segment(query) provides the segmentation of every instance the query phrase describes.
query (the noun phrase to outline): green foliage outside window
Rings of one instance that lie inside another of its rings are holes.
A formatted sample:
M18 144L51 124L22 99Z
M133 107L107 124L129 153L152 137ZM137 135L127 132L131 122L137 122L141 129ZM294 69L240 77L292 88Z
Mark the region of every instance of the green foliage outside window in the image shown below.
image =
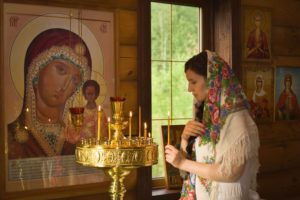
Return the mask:
M151 2L151 62L152 112L152 131L154 139L159 145L159 163L151 168L153 177L157 177L164 176L163 155L163 147L161 144L161 125L167 125L168 111L171 112L172 124L184 124L193 117L193 100L192 95L187 92L187 83L184 72L184 64L186 60L200 51L200 32L201 12L200 8Z

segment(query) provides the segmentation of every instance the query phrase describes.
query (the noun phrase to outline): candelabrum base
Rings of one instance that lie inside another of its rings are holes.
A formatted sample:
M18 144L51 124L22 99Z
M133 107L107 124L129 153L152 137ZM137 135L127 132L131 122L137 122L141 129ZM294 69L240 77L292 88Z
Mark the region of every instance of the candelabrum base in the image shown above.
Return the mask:
M126 189L124 185L124 181L125 177L129 174L132 168L125 168L118 166L110 168L109 168L105 170L108 175L110 175L113 181L112 182L109 190L111 198L111 200L123 200L126 192Z
M88 140L84 140L77 144L75 154L76 158L76 162L86 166L96 167L105 169L105 171L112 179L112 181L109 192L112 200L123 200L126 190L123 182L125 177L129 174L131 170L140 167L153 165L158 163L158 145L153 142L152 138L134 138L132 139L125 139L121 141L98 141L94 139Z

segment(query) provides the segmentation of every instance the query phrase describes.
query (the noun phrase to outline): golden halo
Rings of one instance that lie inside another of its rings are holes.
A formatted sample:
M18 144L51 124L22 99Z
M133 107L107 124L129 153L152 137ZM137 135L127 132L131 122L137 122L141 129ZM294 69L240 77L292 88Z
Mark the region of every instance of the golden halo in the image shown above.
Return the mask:
M100 92L99 96L96 101L97 105L99 105L103 104L106 98L107 92L107 87L104 77L99 72L93 71L92 70L92 75L91 79L92 79L96 81L97 81L100 86Z
M11 51L9 64L11 72L11 77L15 87L16 91L22 99L24 95L24 63L26 52L32 40L40 33L49 29L56 28L60 28L70 30L70 19L68 15L60 14L48 14L35 18L28 22L26 26L21 30L15 39ZM98 42L94 35L86 25L82 22L82 33L81 37L86 44L90 51L92 62L92 66L97 66L91 70L96 71L94 72L101 74L103 73L103 56L102 51ZM78 24L80 20L72 18L71 25L71 31L79 35Z

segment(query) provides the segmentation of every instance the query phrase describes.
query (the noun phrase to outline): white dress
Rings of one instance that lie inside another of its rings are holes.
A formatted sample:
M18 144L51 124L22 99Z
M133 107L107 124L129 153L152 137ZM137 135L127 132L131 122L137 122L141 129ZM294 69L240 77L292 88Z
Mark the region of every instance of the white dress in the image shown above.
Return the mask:
M243 110L229 114L224 125L221 130L220 139L216 146L209 142L209 143L202 145L198 145L200 138L197 138L195 143L196 159L198 162L207 163L215 162L216 163L220 163L220 171L224 174L231 174L230 170L232 166L242 164L246 159L246 163L244 171L241 177L235 182L227 183L229 182L212 182L204 179L198 176L196 179L196 185L195 187L197 200L256 200L260 199L258 194L255 192L256 182L256 175L259 167L258 158L258 146L259 148L258 131L256 125L250 116L247 110Z

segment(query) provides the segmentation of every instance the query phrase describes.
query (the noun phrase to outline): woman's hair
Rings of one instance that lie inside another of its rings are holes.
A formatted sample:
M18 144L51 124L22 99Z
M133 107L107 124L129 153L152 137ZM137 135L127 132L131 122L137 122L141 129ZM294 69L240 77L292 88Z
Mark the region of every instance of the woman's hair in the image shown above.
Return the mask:
M187 70L191 70L199 75L201 75L207 78L207 52L205 51L202 52L194 56L188 60L185 64L185 73Z
M93 80L88 80L83 84L82 91L84 95L85 93L85 91L87 87L92 86L95 88L96 96L97 97L99 96L100 92L100 87L97 81Z
M185 72L187 72L187 70L191 70L197 74L207 78L207 62L208 58L206 50L194 56L188 60L185 64ZM201 104L195 104L196 109L195 116L195 120L200 121L202 121L203 117L203 114L204 104L202 101ZM188 144L186 148L187 153L190 155L192 154L192 150L195 139L195 137L191 136L188 141Z
M202 52L194 56L188 60L185 64L185 72L187 72L187 70L191 70L197 74L207 78L207 62L208 58L207 53L206 51L202 51ZM196 106L195 120L200 121L202 120L203 110L203 103L199 104L194 105Z

